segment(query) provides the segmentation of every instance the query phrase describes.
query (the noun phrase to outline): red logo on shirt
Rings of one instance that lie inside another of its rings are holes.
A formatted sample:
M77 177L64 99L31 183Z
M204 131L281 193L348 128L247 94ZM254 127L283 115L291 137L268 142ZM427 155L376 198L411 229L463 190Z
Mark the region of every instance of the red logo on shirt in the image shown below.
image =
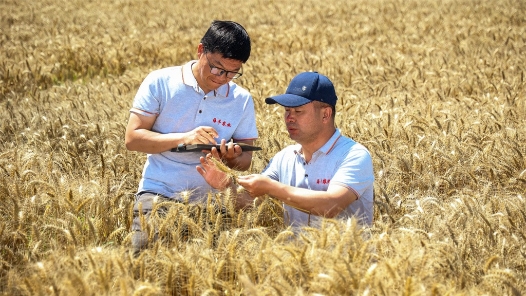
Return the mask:
M319 184L328 184L330 183L330 179L317 179L316 183Z
M227 127L231 127L231 124L226 122L226 121L219 119L215 118L214 117L212 121L217 124L223 126Z

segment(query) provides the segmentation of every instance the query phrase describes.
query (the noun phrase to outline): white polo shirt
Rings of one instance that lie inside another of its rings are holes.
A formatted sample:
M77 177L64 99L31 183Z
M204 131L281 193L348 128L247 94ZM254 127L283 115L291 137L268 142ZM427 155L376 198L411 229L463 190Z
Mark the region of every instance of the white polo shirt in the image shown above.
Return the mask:
M231 81L206 95L199 86L191 70L191 65L197 61L191 61L184 65L162 69L151 72L144 80L139 88L130 111L146 116L158 116L151 130L162 134L187 132L199 126L210 126L216 129L219 134L218 143L221 139L248 140L258 138L255 117L253 99L249 92ZM157 154L148 154L138 192L145 191L150 191L164 196L177 198L181 191L193 191L191 202L204 197L212 189L197 171L195 167L199 164L199 157L204 155L200 152L173 152L168 151Z
M348 218L354 215L364 225L372 225L373 215L373 187L374 177L372 159L368 149L351 139L341 135L340 130L336 128L336 131L326 144L313 154L311 161L307 163L300 153L301 145L297 144L286 147L275 155L262 173L272 179L284 184L296 187L325 192L330 184L337 184L354 191L358 198L335 218ZM320 217L300 211L285 204L285 224L296 227L310 225L317 225L320 221Z

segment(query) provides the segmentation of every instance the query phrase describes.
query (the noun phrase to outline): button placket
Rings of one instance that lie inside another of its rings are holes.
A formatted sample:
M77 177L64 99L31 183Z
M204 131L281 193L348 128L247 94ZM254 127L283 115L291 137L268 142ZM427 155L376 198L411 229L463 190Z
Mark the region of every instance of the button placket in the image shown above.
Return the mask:
M202 109L199 109L198 113L200 114L204 111L201 111L204 109L200 108ZM206 94L203 98L203 100L204 102L207 98Z

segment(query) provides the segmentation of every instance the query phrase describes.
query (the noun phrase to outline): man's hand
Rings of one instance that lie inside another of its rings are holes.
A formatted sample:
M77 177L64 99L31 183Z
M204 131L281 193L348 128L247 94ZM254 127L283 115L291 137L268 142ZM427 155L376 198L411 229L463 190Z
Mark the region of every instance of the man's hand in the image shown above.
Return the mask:
M238 145L233 145L235 144L231 141L227 143L225 139L222 139L221 142L220 151L219 151L222 158L226 160L228 162L226 163L231 162L242 155L242 150L240 146Z
M269 192L272 187L272 180L265 176L258 174L252 174L254 175L240 176L238 178L238 184L242 186L252 197L257 197L262 196L269 193Z
M207 126L200 126L186 133L184 139L184 143L187 144L216 144L215 138L219 137L217 132L214 128Z
M214 147L211 152L204 157L200 157L201 166L196 166L197 171L198 171L209 185L216 189L222 190L226 188L231 184L231 180L226 173L218 169L212 158L220 161L220 157L217 151Z
M219 151L214 146L211 151L205 150L201 151L204 153L208 153L212 152L216 149L217 154L222 161L230 168L240 171L244 171L249 169L251 164L252 158L252 151L243 152L242 147L238 145L234 145L232 141L228 142L222 138ZM249 145L253 145L253 140L248 140L244 141L239 142Z

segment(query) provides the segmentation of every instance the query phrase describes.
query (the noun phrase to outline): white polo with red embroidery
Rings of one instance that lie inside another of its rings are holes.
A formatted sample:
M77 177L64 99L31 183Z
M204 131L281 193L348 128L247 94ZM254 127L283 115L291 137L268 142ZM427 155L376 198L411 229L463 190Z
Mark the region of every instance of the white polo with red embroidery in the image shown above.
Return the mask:
M372 225L373 215L373 187L374 177L372 159L368 149L351 139L341 135L340 129L336 129L336 131L329 141L313 154L311 161L308 164L299 152L301 148L299 144L288 146L274 156L262 174L287 185L319 191L327 191L329 184L337 184L355 192L358 198L336 217L337 219L355 217L359 219L362 225ZM296 209L285 204L284 220L286 224L295 227L318 224L321 218Z
M151 130L162 134L187 132L199 126L210 126L216 129L219 134L218 142L222 139L232 139L236 141L254 139L258 137L255 119L253 98L248 91L231 81L215 90L205 94L198 85L196 80L192 73L191 66L196 61L191 61L184 65L162 69L151 72L143 81L134 99L133 106L130 111L146 116L158 116ZM148 154L139 186L138 191L150 191L171 198L179 198L180 192L193 192L190 201L205 197L211 188L197 171L195 167L199 164L199 157L204 155L200 152L187 152L183 153L166 151L158 154Z

